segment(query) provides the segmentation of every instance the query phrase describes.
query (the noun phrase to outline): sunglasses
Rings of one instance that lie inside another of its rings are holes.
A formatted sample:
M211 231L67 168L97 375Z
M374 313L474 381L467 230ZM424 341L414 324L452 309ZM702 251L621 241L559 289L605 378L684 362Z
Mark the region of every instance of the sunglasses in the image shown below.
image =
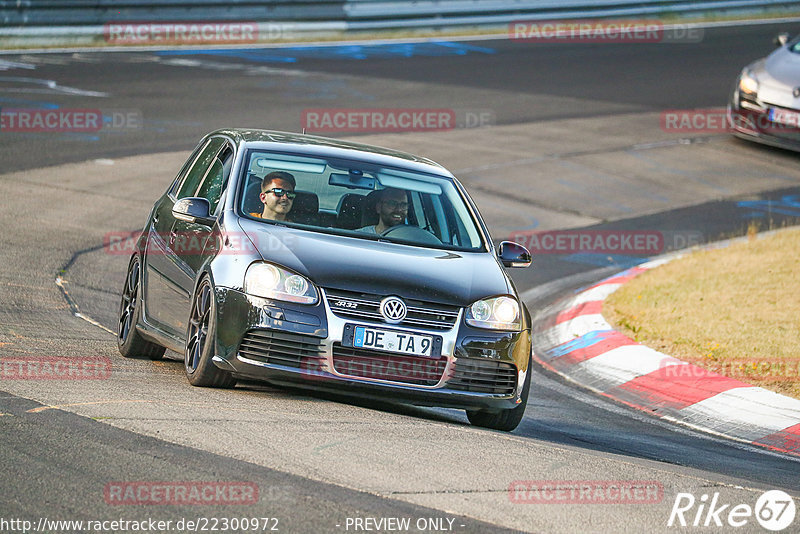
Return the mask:
M266 193L273 193L276 197L280 198L284 196L291 200L292 200L298 195L294 192L281 188L274 188L263 192Z

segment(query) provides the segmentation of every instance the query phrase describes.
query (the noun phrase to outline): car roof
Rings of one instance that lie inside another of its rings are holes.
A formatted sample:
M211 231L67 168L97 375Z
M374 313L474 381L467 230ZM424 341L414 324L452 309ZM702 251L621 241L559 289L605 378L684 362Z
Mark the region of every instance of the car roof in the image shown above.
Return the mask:
M396 150L365 144L311 135L268 130L234 128L217 130L208 135L224 135L230 137L239 145L243 145L247 148L252 148L336 158L359 160L378 165L393 167L399 167L449 178L453 178L452 174L439 164L427 158Z

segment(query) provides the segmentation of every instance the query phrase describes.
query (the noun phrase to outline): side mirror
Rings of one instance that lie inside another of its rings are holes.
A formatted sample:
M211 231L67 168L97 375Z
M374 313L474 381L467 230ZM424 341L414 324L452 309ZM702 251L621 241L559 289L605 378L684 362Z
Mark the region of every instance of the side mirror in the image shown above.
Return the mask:
M523 246L513 242L508 241L504 241L500 243L498 251L498 256L505 267L527 267L531 265L532 261L532 257L529 251Z
M215 224L215 219L209 215L210 205L207 199L199 197L188 197L179 200L173 205L172 213L175 218L191 223L195 223L211 227Z
M773 41L776 47L783 47L789 42L790 38L790 34L785 32L781 32L775 37Z

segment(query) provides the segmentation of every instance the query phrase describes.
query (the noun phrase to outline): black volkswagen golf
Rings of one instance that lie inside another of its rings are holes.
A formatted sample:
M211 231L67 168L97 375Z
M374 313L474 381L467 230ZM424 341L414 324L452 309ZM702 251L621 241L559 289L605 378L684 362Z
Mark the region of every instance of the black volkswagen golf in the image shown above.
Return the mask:
M429 159L387 149L312 136L269 131L230 129L207 134L152 209L129 264L120 306L118 344L123 357L162 358L166 348L182 353L189 383L198 386L232 387L239 378L336 391L411 404L465 409L471 424L510 431L522 420L530 387L531 342L529 314L503 267L527 267L532 260L526 248L509 241L494 245L473 201L453 174Z

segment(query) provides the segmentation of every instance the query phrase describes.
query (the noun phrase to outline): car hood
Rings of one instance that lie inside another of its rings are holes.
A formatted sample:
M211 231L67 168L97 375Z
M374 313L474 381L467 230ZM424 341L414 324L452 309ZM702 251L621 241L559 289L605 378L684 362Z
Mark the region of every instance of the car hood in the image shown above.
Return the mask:
M774 52L767 57L763 68L767 75L775 82L791 88L800 85L800 54L792 52L784 47Z
M777 50L764 59L758 61L751 65L751 69L759 81L759 99L768 104L797 109L800 108L800 98L794 97L792 93L794 88L800 86L800 54L790 52L786 47Z
M265 260L278 264L307 277L319 287L384 295L392 295L459 306L467 306L481 298L513 292L498 261L488 252L463 252L440 250L308 231L241 219L240 225Z

